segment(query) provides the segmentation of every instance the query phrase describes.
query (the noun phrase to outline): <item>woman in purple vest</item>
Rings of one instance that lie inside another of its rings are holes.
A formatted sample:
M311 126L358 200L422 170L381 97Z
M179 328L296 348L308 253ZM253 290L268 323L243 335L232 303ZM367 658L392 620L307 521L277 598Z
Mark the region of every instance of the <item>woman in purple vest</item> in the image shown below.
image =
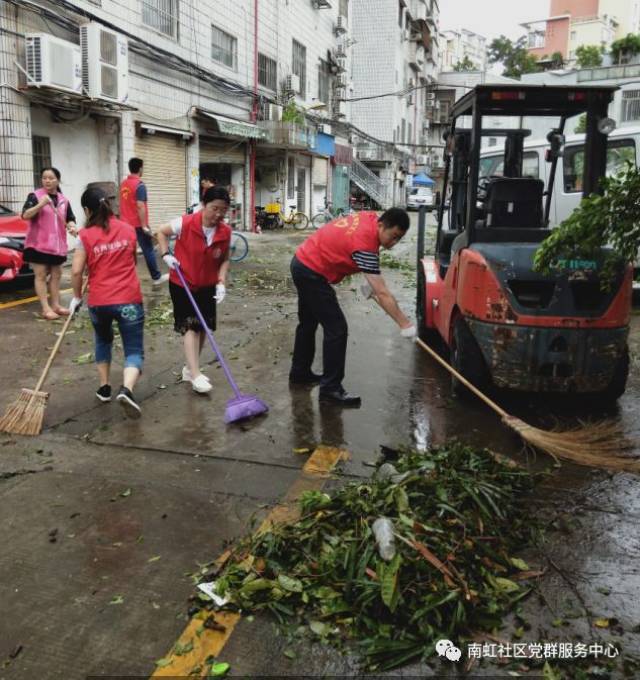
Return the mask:
M53 167L45 167L41 173L42 187L29 195L23 207L22 218L30 221L24 245L24 260L30 263L35 275L35 290L41 304L43 319L52 320L69 315L69 310L60 305L60 282L63 264L67 256L67 232L77 236L75 218L69 202L60 190L60 171Z

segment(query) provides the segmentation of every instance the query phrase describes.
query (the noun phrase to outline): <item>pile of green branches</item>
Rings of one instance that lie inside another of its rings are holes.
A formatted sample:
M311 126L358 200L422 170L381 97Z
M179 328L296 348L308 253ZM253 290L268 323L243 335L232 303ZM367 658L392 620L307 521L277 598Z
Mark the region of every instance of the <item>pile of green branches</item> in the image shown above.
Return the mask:
M306 492L301 499L301 518L292 525L278 525L264 533L244 539L218 577L217 593L231 598L232 604L246 611L267 610L279 619L337 646L360 652L366 668L385 670L415 659L433 657L435 642L442 637L459 641L474 633L499 628L505 615L531 590L526 584L528 566L514 555L533 539L534 526L526 497L533 485L530 474L496 460L490 453L456 443L427 452L401 451L394 463L381 466L370 481L348 484L332 495L316 491ZM388 518L393 526L395 556L382 560L372 529L375 519Z

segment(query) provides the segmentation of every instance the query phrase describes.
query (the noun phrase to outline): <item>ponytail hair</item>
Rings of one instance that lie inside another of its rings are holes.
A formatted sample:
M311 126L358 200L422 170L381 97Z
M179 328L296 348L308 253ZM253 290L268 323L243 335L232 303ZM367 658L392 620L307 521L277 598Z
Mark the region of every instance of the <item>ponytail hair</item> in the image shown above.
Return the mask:
M108 232L109 224L109 219L114 215L105 191L97 187L93 187L85 190L81 198L81 206L89 210L89 215L85 227L98 226Z

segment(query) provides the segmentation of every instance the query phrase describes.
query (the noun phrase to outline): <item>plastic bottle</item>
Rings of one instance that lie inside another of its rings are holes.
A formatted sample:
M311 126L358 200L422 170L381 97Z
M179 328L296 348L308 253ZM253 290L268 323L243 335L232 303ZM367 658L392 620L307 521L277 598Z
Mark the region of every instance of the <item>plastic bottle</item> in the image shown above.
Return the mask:
M395 555L396 551L393 522L385 517L380 517L373 522L372 529L376 542L379 554L382 559L387 562L391 561Z

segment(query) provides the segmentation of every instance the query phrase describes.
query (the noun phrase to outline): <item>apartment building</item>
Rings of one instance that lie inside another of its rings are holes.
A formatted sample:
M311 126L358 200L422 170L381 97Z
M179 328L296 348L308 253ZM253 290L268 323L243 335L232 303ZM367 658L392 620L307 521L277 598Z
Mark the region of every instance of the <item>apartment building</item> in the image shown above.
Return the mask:
M128 157L136 155L145 159L144 178L148 188L151 221L154 225L182 212L197 200L200 174L207 173L234 192L239 226L253 226L253 204L276 198L311 213L334 193L334 173L339 180L335 188L340 204L348 203L348 166L351 156L347 138L334 135L330 119L347 120L346 77L349 66L349 0L80 0L7 0L0 4L0 132L0 202L17 210L38 181L39 168L50 163L61 169L63 187L78 211L80 194L88 183L99 182L113 190L125 174Z
M441 31L442 55L440 66L442 72L453 71L456 65L467 60L474 66L470 70L485 72L487 68L487 38L467 29Z
M576 49L581 45L598 45L608 50L612 42L631 33L638 33L640 29L640 0L550 0L549 17L521 24L527 31L527 40L529 52L540 60L557 52L561 54L568 64L575 62Z
M352 181L382 206L404 204L406 175L426 164L427 129L424 124L427 104L435 82L439 57L439 9L437 0L377 0L374 4L368 0L352 0L352 62L351 121L363 134L353 133L357 156L352 169Z

